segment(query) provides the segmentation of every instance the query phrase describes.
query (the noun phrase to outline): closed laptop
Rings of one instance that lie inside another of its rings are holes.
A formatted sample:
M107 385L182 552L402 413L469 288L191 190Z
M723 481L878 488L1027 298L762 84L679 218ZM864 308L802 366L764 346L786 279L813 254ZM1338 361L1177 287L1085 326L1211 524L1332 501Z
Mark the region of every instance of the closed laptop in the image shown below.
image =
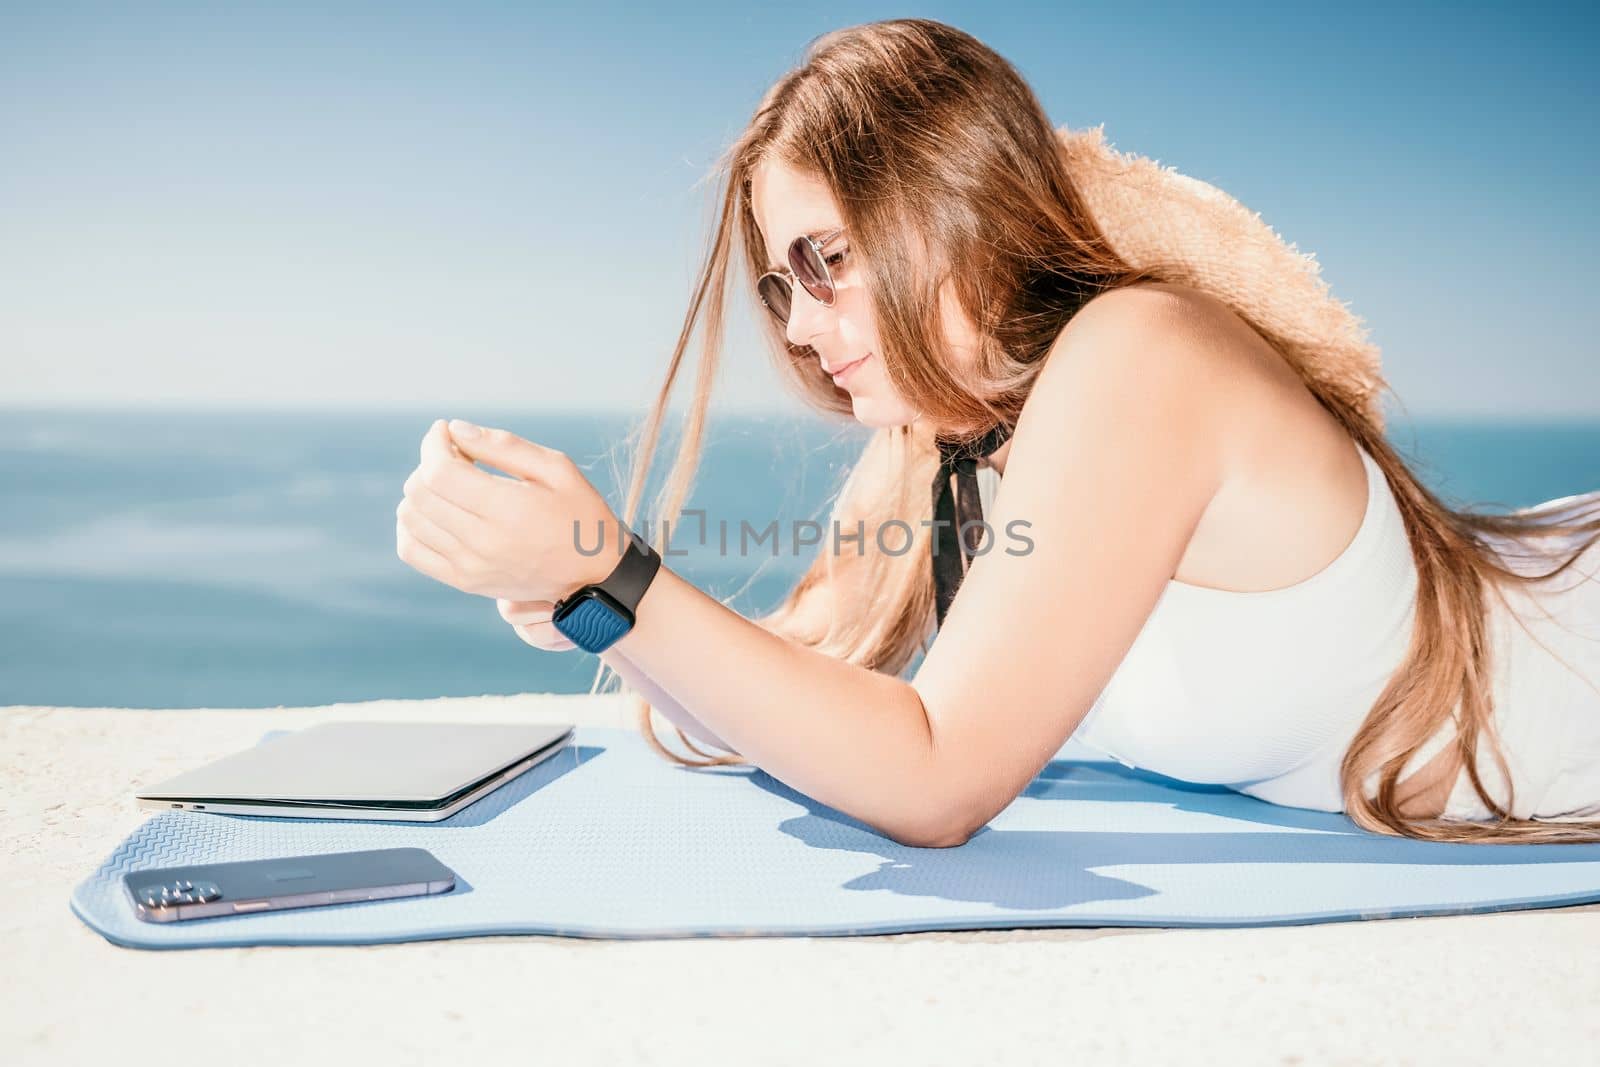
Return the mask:
M141 808L159 810L179 809L272 816L431 821L444 818L567 747L575 725L568 723L491 724L461 723L330 722L285 734L135 793Z

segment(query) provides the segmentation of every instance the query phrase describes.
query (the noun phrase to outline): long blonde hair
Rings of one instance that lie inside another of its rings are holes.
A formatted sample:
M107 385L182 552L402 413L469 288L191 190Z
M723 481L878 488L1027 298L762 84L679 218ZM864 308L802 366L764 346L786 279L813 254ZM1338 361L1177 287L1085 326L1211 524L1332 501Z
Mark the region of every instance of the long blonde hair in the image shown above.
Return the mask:
M1146 280L1175 280L1156 267L1135 268L1114 250L1072 178L1068 154L1031 89L1010 63L968 34L932 20L901 18L837 30L813 40L801 65L768 89L748 125L718 161L720 211L691 302L655 403L636 432L623 521L636 522L668 406L696 325L703 322L702 350L675 460L651 508L654 523L676 523L693 483L722 347L731 261L743 258L742 292L765 270L763 242L751 207L751 177L769 159L825 182L837 202L876 315L885 372L902 397L928 418L874 432L834 500L831 519L847 532L862 524L871 546L877 526L892 519L917 531L910 551L849 553L823 548L776 610L756 621L776 634L869 669L900 674L935 633L930 553L931 483L939 458L926 425L983 428L1000 419L1014 424L1049 347L1071 315L1096 293ZM1346 815L1370 831L1440 841L1543 842L1600 840L1600 821L1552 823L1516 818L1488 790L1477 768L1478 738L1486 732L1506 783L1511 779L1493 724L1486 597L1503 583L1541 581L1565 570L1600 534L1600 513L1581 522L1552 523L1547 516L1486 514L1451 508L1422 485L1385 438L1373 408L1295 356L1294 343L1235 298L1230 305L1297 368L1310 391L1382 468L1404 519L1418 573L1415 624L1405 658L1359 728L1340 766ZM1457 727L1450 768L1452 781L1462 766L1496 822L1410 817L1399 813L1398 778L1424 743L1453 718ZM774 319L758 315L785 382L820 413L850 419L851 401L820 368L812 348L791 345ZM1483 538L1585 534L1564 564L1540 575L1510 567ZM946 280L979 333L974 373L958 380L945 360L938 293ZM647 700L632 693L640 729L661 756L692 767L747 762L737 755L706 753L678 728L678 737L698 758L682 757L660 744ZM1362 784L1376 775L1376 794L1368 797ZM602 664L595 691L611 674Z

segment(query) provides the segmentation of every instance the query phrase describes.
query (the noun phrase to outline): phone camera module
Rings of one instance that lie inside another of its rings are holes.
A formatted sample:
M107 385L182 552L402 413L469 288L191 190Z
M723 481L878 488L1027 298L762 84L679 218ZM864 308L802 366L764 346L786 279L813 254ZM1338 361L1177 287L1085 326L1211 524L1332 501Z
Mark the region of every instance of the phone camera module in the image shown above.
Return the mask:
M182 904L211 902L221 897L220 889L214 882L204 881L196 883L186 879L178 879L167 883L142 887L137 894L138 900L148 908L163 908Z

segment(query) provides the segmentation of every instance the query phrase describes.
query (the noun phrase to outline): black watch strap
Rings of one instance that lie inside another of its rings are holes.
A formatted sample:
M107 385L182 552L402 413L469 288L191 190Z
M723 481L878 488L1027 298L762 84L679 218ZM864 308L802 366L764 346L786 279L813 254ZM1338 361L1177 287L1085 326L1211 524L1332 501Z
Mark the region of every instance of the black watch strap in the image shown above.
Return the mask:
M629 543L612 572L598 586L633 613L661 565L661 557L650 545L631 530L624 528Z

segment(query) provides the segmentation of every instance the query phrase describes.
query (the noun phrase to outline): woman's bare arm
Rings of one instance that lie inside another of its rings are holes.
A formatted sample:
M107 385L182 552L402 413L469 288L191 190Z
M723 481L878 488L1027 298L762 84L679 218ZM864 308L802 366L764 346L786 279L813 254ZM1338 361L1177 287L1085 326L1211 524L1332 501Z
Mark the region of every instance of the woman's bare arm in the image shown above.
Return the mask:
M789 640L740 615L663 565L636 608L637 624L612 647L681 706L692 707L700 721L756 765L802 793L857 818L905 844L929 843L943 814L931 798L930 743L926 719L916 695L905 681L861 667Z
M600 658L653 707L686 733L736 755L740 755L736 749L718 736L656 683L614 644L602 652ZM808 588L798 598L789 612L770 615L757 620L758 625L786 637L792 633L825 632L827 628L827 614L830 609L831 593L826 580Z
M655 709L687 734L713 746L738 754L731 745L721 739L654 682L613 645L601 653L600 658Z

